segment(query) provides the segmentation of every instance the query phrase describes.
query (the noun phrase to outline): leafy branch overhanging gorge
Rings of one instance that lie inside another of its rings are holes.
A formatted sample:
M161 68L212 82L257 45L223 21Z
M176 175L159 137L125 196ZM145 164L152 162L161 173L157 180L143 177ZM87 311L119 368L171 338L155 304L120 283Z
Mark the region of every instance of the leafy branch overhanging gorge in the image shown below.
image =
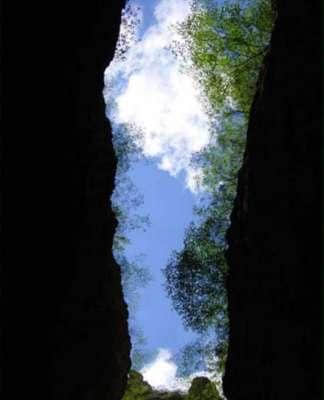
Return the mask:
M139 254L131 259L126 254L126 248L131 242L129 237L131 232L145 229L150 223L149 216L140 214L136 211L143 202L143 197L127 174L132 164L141 158L141 152L137 141L142 135L140 128L128 123L114 123L117 106L114 94L118 85L118 78L108 72L105 78L106 106L107 112L112 123L114 149L118 160L115 182L115 188L112 199L113 210L118 220L118 226L114 237L113 248L114 256L121 268L123 289L129 312L128 325L132 343L131 358L133 368L140 369L151 356L146 347L146 339L143 332L136 319L136 313L139 297L139 289L144 287L151 280L151 275L144 263L144 254ZM118 63L127 63L127 55L131 47L138 40L137 32L141 19L141 8L128 2L122 13L120 31L113 61L109 68Z
M205 192L200 206L196 207L195 212L199 218L199 222L190 224L186 232L182 251L174 251L164 271L166 281L165 286L176 310L181 316L186 326L200 333L200 339L186 346L179 356L182 372L187 374L206 365L215 376L223 373L227 351L228 323L225 283L228 269L224 254L226 247L225 234L229 224L230 215L236 192L236 177L242 161L249 112L256 87L259 70L268 47L275 14L271 6L270 0L247 0L225 1L221 7L214 0L195 0L192 5L192 12L186 20L175 27L183 40L172 43L172 52L182 60L184 70L193 76L200 89L201 97L210 119L211 143L191 159L193 166L201 168L203 173L201 184Z

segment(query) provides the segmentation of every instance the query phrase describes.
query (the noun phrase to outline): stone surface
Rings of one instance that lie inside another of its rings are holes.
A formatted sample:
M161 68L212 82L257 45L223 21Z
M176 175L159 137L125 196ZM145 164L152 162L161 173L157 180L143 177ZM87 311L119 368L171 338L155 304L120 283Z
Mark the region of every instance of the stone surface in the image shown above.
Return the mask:
M221 400L221 398L215 384L212 382L206 377L195 377L192 381L191 385L189 390L187 399L190 400Z
M6 178L10 175L4 200L6 243L6 272L5 299L8 312L5 329L5 350L4 393L14 400L23 397L46 400L120 400L124 390L130 365L129 353L130 345L127 324L127 309L122 296L119 268L113 259L111 250L113 237L117 222L112 212L109 198L113 190L116 161L112 145L110 125L105 117L105 106L102 94L104 71L113 57L124 0L58 1L23 3L7 2L3 9L5 69L3 89L6 98L5 117L9 129L5 141Z
M119 270L112 257L111 248L116 221L112 213L109 198L112 191L116 162L111 143L111 130L104 116L103 73L112 58L119 28L122 0L58 1L45 2L6 2L1 11L4 32L2 92L6 102L2 110L7 133L3 142L6 184L3 201L5 244L4 304L7 310L4 326L4 358L5 364L2 395L14 400L27 397L44 400L121 400L129 368L129 337L127 331L127 310L122 297ZM239 175L238 192L228 236L230 273L228 283L230 323L229 353L224 381L224 391L229 400L320 399L318 381L321 328L317 312L321 302L319 264L321 206L320 119L321 65L319 1L296 0L292 2L278 0L278 17L252 108L244 163Z
M321 254L320 250L321 230L321 164L320 160L321 138L321 57L320 2L303 0L289 2L277 0L278 14L271 40L271 44L260 73L257 92L251 109L244 162L239 174L238 191L228 233L229 248L227 254L230 270L227 284L228 288L230 327L229 351L224 380L224 392L229 400L320 399L321 313Z
M177 391L161 391L154 389L145 381L140 373L132 370L129 375L126 392L122 400L219 400L221 399L215 384L205 377L195 377L192 381L188 393L185 393Z

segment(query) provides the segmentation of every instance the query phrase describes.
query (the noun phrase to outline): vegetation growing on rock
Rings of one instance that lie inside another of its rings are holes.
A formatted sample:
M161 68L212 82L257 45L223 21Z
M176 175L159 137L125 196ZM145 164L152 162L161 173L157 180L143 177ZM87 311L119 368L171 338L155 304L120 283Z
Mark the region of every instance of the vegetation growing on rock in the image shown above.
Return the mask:
M142 330L135 318L139 295L138 289L145 287L152 277L144 262L144 254L138 254L131 259L126 256L126 248L130 243L130 233L137 230L145 230L150 222L148 216L137 213L138 208L143 202L143 197L128 175L131 165L140 159L141 152L137 142L142 133L140 129L131 124L113 122L117 107L114 95L115 87L118 83L116 77L108 74L106 78L106 99L107 112L112 122L113 138L114 149L118 160L115 181L115 186L112 198L112 207L118 221L118 225L114 236L113 249L114 256L121 269L123 290L129 313L128 324L132 343L131 358L133 368L140 369L150 356L146 346L146 339ZM127 54L134 43L138 40L137 31L141 20L139 7L128 2L122 13L120 31L115 53L113 63L122 63L127 61Z
M249 110L251 105L260 66L268 46L274 15L269 0L245 0L225 1L221 7L213 0L195 0L193 4L193 13L177 28L183 40L173 44L173 50L178 57L182 58L186 71L193 75L201 90L201 95L210 118L211 139L210 144L193 158L192 163L202 171L202 186L205 192L201 205L194 210L199 217L199 223L191 223L187 229L182 250L173 252L165 269L166 288L176 310L181 316L186 326L200 333L201 339L185 347L180 358L184 373L193 372L187 369L196 368L208 357L211 371L223 372L227 350L228 322L225 283L228 269L224 254L226 249L225 234L229 224L231 211L236 192L236 178L243 156Z
M176 391L171 392L165 391L159 391L154 389L144 380L142 375L138 371L130 370L126 391L122 400L220 400L221 398L214 383L205 377L197 377L193 379L188 393L183 393Z
M221 398L216 387L214 383L207 378L205 377L197 377L192 380L191 386L188 393L187 400L220 400Z
M148 383L144 381L143 377L139 372L132 370L131 370L129 374L126 390L126 391L123 397L123 400L145 400L153 393L153 389L151 387Z

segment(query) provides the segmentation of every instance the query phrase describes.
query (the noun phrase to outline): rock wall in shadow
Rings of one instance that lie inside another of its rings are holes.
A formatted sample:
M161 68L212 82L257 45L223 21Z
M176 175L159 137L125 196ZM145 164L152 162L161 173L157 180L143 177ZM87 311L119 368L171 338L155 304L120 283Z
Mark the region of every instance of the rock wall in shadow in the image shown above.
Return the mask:
M6 260L5 301L9 311L5 327L5 350L4 391L12 399L21 398L21 391L27 397L46 400L119 400L125 389L130 362L129 356L130 346L127 324L127 308L122 295L120 271L113 258L111 248L117 222L111 208L110 197L114 187L116 159L112 145L110 124L105 117L105 106L102 94L104 71L113 57L118 34L124 0L105 1L95 0L80 2L74 0L37 3L6 4L3 17L5 34L4 49L6 70L3 81L3 89L7 100L5 116L10 127L5 144L5 175L11 176L4 199L4 210L6 217Z
M321 55L320 2L301 0L290 2L278 0L277 5L278 14L271 40L270 46L260 73L257 90L251 110L243 165L239 173L238 192L231 218L231 225L227 235L229 245L227 256L230 270L227 284L228 288L230 328L229 350L224 381L224 392L229 400L320 399L319 391L321 335L320 313L321 301L321 260L320 256L321 224L321 166L320 159L321 137Z

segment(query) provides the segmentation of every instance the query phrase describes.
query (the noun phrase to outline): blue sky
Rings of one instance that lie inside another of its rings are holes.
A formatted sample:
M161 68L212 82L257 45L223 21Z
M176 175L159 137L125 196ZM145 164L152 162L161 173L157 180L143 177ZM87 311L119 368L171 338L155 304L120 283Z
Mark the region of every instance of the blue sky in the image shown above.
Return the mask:
M176 364L172 358L181 347L196 337L194 333L184 329L181 319L174 310L163 288L163 277L161 270L166 264L172 251L181 249L185 229L194 218L193 207L198 201L199 189L194 180L200 178L200 171L193 168L190 164L191 155L205 146L209 140L208 119L199 100L199 92L192 78L182 72L179 63L166 48L174 39L180 40L169 26L188 16L190 9L188 0L136 0L136 4L140 5L142 10L142 22L138 32L140 40L131 47L127 56L127 62L112 63L105 73L106 86L112 77L115 85L104 91L105 97L113 96L117 106L113 115L107 113L115 123L130 123L142 128L143 134L140 144L143 156L153 161L149 163L141 161L133 165L128 174L144 198L144 203L137 212L150 215L151 224L146 232L138 231L129 234L131 245L127 247L126 254L130 260L140 253L145 254L145 263L149 268L153 279L146 288L141 291L136 320L143 330L146 338L148 349L154 351L155 357L143 370L144 376L153 386L171 389L180 384L176 377Z
M170 301L165 294L162 284L161 268L165 267L172 249L181 249L185 226L186 227L194 217L191 212L197 198L184 185L183 179L176 179L167 172L160 170L154 165L147 165L143 163L138 163L129 174L133 181L144 196L144 204L141 211L150 215L151 224L145 233L135 232L129 236L132 244L127 250L127 255L132 257L139 253L146 254L145 264L149 266L153 276L151 283L142 293L137 315L139 323L143 328L150 348L155 349L160 347L167 348L175 352L187 341L192 339L193 335L183 329L181 320L177 313L173 311Z

